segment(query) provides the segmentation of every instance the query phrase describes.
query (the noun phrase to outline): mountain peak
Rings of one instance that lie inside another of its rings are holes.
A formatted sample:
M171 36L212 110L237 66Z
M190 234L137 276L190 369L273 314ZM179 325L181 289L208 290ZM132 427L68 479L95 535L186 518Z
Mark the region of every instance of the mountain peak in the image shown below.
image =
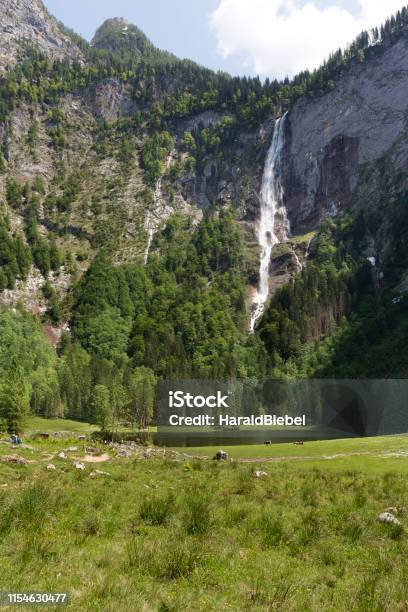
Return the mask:
M136 52L142 55L153 49L153 45L142 30L122 17L115 17L106 20L97 30L92 40L91 45L99 49L103 49L115 52L127 50Z

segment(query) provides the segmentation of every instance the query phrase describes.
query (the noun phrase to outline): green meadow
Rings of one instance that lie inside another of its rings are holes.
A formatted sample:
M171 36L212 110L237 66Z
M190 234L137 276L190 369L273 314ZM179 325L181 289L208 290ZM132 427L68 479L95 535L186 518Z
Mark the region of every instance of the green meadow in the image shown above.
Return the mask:
M303 446L298 446L291 443L264 445L226 446L222 448L232 459L244 462L269 462L274 465L281 464L287 468L292 467L303 470L313 468L324 470L360 470L366 474L376 473L385 474L392 470L404 473L408 471L408 436L404 435L367 438L359 438L305 442ZM200 457L205 456L212 457L219 447L197 447L184 449L187 452Z
M43 421L28 422L23 448L0 443L0 591L68 592L71 600L66 609L90 611L209 611L326 610L341 611L406 610L408 605L408 469L408 436L305 443L302 447L289 444L224 448L232 460L221 463L211 460L216 448L155 449L141 447L122 456L112 447L95 448L95 443L78 439L84 431L91 432L92 426L73 424L71 438L30 439L30 428L45 430ZM394 507L401 525L380 524L376 517L388 507ZM103 453L106 461L97 463L86 461ZM48 423L49 431L61 431L60 423ZM25 458L24 465L10 461L10 455ZM83 463L84 470L74 467L76 461ZM62 609L47 605L46 610Z

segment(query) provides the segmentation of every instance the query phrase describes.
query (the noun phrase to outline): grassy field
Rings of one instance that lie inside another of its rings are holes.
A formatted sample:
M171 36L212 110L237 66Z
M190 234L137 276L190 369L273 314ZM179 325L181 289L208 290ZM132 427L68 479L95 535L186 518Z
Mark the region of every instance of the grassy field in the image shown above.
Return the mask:
M254 610L395 611L408 609L408 540L406 531L408 500L408 436L306 443L303 447L288 445L227 448L236 461L219 463L209 460L215 449L180 449L180 453L162 457L162 450L120 458L109 448L110 459L100 464L86 463L83 471L75 468L72 461L84 459L85 445L78 441L79 428L70 440L25 441L33 448L14 448L0 443L0 457L17 454L29 461L24 466L0 460L0 591L10 590L70 592L71 602L67 609L91 611L171 611ZM376 516L390 506L398 507L402 527L379 524ZM267 472L261 479L255 475L258 469ZM95 475L95 468L109 473ZM56 455L63 449L67 458ZM50 462L56 470L45 469Z
M24 429L24 433L29 434L35 432L35 431L48 433L59 432L63 431L68 432L84 434L91 433L92 431L99 430L97 426L82 422L65 419L46 419L34 416L31 416L26 418L23 429Z
M251 462L257 461L283 464L289 467L305 469L311 469L318 468L326 471L347 470L360 470L366 474L371 473L384 474L392 470L404 473L408 473L408 436L404 435L394 436L305 442L303 446L299 446L289 443L266 445L229 446L222 447L231 458ZM181 449L195 456L213 457L219 447L196 447Z

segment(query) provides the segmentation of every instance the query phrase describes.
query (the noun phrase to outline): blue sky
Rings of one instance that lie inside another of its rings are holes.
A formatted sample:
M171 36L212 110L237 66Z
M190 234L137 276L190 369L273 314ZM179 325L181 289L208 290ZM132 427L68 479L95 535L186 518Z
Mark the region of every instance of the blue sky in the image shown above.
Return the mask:
M234 74L260 75L281 78L287 75L292 75L305 68L314 68L333 50L350 42L361 30L378 25L388 16L406 4L407 0L44 0L50 12L67 25L89 40L99 25L107 18L117 16L124 17L141 28L157 47L171 51L181 57L188 57L210 68L224 70Z

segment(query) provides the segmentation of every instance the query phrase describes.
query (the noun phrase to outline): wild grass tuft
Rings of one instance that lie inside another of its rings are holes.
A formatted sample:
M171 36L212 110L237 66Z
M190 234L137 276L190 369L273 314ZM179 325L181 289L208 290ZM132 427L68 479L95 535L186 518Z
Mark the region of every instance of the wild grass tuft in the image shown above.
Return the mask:
M176 540L172 538L163 537L159 542L135 538L128 543L127 550L127 554L126 567L139 573L167 580L171 580L189 576L202 561L203 555L200 547L194 539L185 538Z
M261 534L261 541L263 546L267 548L276 546L282 543L285 535L284 530L282 517L276 513L270 513L268 512L261 515L259 522L259 527Z
M174 494L171 492L164 496L163 496L146 499L142 502L139 513L140 519L146 523L156 526L162 525L166 523L174 508L175 502Z
M83 517L80 522L79 528L81 533L85 536L95 536L100 534L101 528L101 523L100 518L98 514L92 513L94 514L89 514Z
M184 540L168 546L162 560L162 565L158 574L160 578L171 580L190 576L201 562L203 556L199 547L194 540Z
M253 491L255 484L255 480L253 475L253 471L250 469L241 469L237 471L236 482L235 493L239 495L243 495L248 496Z
M10 531L13 526L22 531L40 531L44 528L48 512L52 505L53 501L53 494L51 488L41 481L35 480L34 482L26 486L20 491L16 493L4 493L1 497L0 532L3 536Z
M208 496L197 491L191 491L191 493L184 498L184 525L186 533L192 535L203 535L207 533L212 525L213 515L211 504Z

